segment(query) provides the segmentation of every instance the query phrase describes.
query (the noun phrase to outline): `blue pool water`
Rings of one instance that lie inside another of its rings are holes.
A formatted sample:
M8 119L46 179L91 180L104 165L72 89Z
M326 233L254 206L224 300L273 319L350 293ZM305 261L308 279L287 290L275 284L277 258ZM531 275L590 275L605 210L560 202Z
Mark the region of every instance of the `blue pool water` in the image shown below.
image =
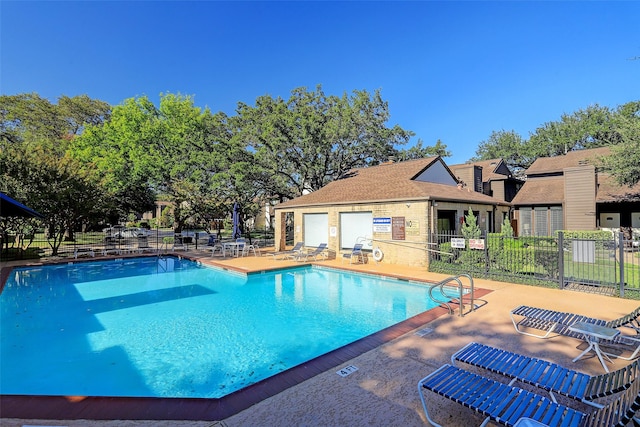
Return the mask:
M245 276L199 265L191 261L175 258L145 258L79 263L13 270L0 297L0 394L148 397L220 397L432 308L426 286L390 279L314 267L304 267Z

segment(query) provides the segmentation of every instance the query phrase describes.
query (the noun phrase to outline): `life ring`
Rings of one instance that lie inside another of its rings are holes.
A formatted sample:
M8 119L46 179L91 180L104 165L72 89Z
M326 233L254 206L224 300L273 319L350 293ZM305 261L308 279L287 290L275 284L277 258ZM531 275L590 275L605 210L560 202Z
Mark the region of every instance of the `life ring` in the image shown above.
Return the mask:
M373 250L372 255L373 258L376 262L380 262L383 258L384 255L382 251L379 247L377 247Z

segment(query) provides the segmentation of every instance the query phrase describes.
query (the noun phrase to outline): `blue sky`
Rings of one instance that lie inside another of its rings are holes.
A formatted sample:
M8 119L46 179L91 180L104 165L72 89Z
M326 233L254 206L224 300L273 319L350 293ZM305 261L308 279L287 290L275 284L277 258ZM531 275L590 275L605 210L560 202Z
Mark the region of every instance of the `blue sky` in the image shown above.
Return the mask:
M514 130L526 138L539 126L594 104L612 107L640 98L640 58L640 27L640 2L519 2L499 1L350 2L86 1L1 1L0 6L0 92L6 95L35 92L55 102L60 95L86 95L116 105L128 98L146 95L157 103L160 92L193 95L198 106L233 115L238 102L253 105L261 95L288 98L292 89L303 86L313 90L320 83L326 94L339 95L362 89L372 92L378 88L390 107L390 126L397 124L416 133L409 146L421 139L428 146L440 139L452 152L448 165L467 161L494 130Z

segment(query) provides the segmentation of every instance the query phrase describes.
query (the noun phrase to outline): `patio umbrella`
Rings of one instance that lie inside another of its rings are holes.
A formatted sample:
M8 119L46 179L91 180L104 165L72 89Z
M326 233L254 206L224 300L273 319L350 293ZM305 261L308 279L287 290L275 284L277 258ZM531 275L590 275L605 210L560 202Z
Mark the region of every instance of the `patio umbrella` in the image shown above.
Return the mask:
M233 207L232 218L232 237L235 239L241 237L242 233L240 221L240 205L236 202Z
M41 219L45 217L41 214L17 201L3 193L0 193L0 217L33 217Z

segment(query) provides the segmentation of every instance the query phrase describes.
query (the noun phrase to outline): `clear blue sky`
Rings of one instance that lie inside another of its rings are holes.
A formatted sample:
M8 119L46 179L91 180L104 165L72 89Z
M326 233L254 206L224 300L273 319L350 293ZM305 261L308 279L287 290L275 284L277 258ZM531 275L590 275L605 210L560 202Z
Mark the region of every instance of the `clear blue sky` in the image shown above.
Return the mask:
M539 126L594 104L612 107L640 98L640 60L631 60L640 56L640 2L482 2L364 2L80 1L1 1L0 6L0 91L6 95L35 92L55 102L60 95L85 95L116 105L128 98L147 95L157 104L160 92L194 95L196 105L233 115L238 101L253 105L260 95L288 98L293 88L304 86L312 90L320 83L326 94L340 95L364 88L371 92L379 88L391 111L390 126L397 124L416 133L410 145L421 139L430 146L439 138L452 152L447 164L461 163L473 156L480 142L487 139L493 130L514 130L526 138Z

